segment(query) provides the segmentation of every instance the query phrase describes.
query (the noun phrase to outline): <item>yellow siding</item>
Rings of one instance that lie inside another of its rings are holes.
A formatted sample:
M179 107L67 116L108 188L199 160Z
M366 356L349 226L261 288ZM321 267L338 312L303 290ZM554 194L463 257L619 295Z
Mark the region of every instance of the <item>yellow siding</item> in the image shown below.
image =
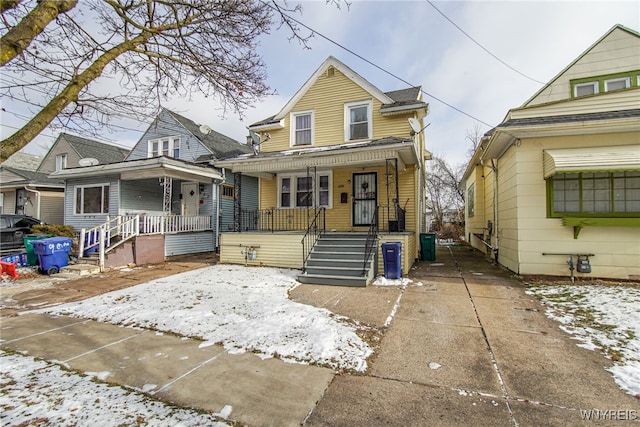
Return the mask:
M406 276L409 272L415 261L418 257L418 253L416 248L417 238L415 233L403 233L401 234L382 234L379 236L378 259L378 274L384 274L384 262L382 252L382 244L392 242L400 242L402 245L401 261L402 267L402 274Z
M385 171L385 166L378 167L339 169L333 170L332 205L326 212L326 226L328 230L349 231L353 230L352 223L352 173L376 172L378 183L378 204L382 206L388 205ZM416 211L417 204L415 199L416 190L416 165L408 165L406 171L400 171L398 185L400 207L406 207L405 225L407 230L416 231L417 218ZM260 209L269 209L277 207L277 189L278 179L260 179ZM341 193L347 193L347 203L341 203ZM355 227L359 230L366 231L361 227Z
M221 243L220 262L230 264L246 264L250 266L260 266L281 267L298 269L302 269L302 245L301 243L302 235L298 233L258 233L245 232L241 233L221 233ZM245 255L241 252L247 249L247 246L254 246L256 251L256 256L255 260L245 260Z
M292 108L290 112L313 111L315 131L313 137L315 146L325 146L345 143L344 124L344 104L352 102L372 100L373 104L372 112L373 140L389 136L409 137L410 128L407 121L408 117L414 117L414 114L393 115L384 117L379 113L382 103L365 90L336 69L334 76L328 77L326 73L320 76L299 101ZM260 147L263 152L290 150L290 118L288 114L284 119L284 129L269 130L271 139Z
M516 145L510 147L498 163L498 204L499 208L497 229L495 231L499 239L499 262L514 272L518 273L519 260L518 253L518 222L516 206L517 187L516 176Z

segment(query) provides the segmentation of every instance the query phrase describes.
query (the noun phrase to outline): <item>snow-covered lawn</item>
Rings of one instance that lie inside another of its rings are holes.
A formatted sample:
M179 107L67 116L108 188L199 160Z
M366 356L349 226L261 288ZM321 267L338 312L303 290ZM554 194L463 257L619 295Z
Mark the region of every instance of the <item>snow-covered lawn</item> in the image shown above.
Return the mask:
M627 286L611 286L582 284L576 285L537 285L530 285L528 292L538 296L547 307L546 314L561 323L561 329L572 335L580 342L579 346L593 350L599 350L615 363L609 370L619 386L630 394L640 398L640 289Z
M318 364L338 369L365 371L367 358L372 352L370 346L357 335L358 330L368 328L345 317L336 315L328 310L288 300L288 292L299 283L294 279L298 271L282 269L216 265L164 278L77 302L41 310L43 312L73 316L121 325L141 327L203 339L201 347L221 343L229 353L255 352L265 358L277 356L286 361Z

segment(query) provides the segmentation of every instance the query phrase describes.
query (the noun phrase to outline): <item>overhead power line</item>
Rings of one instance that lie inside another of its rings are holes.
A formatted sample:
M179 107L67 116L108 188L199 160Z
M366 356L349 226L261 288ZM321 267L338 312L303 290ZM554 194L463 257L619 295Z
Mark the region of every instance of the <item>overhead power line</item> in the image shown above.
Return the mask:
M432 7L449 22L468 38L474 43L491 56L502 64L518 74L528 79L541 84L545 84L545 82L542 82L525 74L521 72L504 61L490 51L472 37L433 4L433 2L429 0L424 0Z
M263 3L274 10L290 19L294 22L308 30L351 54L374 67L411 87L416 87L420 85L415 85L369 60L352 50L326 36L310 27L293 17L276 8L270 4L263 1ZM421 88L422 93L456 111L493 129L494 126L482 120L427 92Z

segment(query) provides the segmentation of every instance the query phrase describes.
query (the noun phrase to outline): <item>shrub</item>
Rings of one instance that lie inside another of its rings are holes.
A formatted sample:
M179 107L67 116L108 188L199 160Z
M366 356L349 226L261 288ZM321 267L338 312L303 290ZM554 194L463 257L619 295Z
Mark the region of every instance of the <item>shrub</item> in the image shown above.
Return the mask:
M77 240L78 236L77 232L69 225L53 224L46 224L44 225L36 225L31 228L32 233L41 234L49 234L61 237L68 237Z

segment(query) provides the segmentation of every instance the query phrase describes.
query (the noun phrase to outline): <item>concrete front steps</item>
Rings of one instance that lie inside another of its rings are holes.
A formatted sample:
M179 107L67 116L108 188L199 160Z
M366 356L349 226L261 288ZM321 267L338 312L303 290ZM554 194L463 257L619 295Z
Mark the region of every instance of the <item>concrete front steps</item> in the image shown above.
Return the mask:
M297 277L299 282L309 284L364 287L374 278L374 256L378 252L374 249L367 261L364 274L363 270L367 233L324 233L319 239L310 255L306 265L306 271ZM377 238L374 246L377 250Z

